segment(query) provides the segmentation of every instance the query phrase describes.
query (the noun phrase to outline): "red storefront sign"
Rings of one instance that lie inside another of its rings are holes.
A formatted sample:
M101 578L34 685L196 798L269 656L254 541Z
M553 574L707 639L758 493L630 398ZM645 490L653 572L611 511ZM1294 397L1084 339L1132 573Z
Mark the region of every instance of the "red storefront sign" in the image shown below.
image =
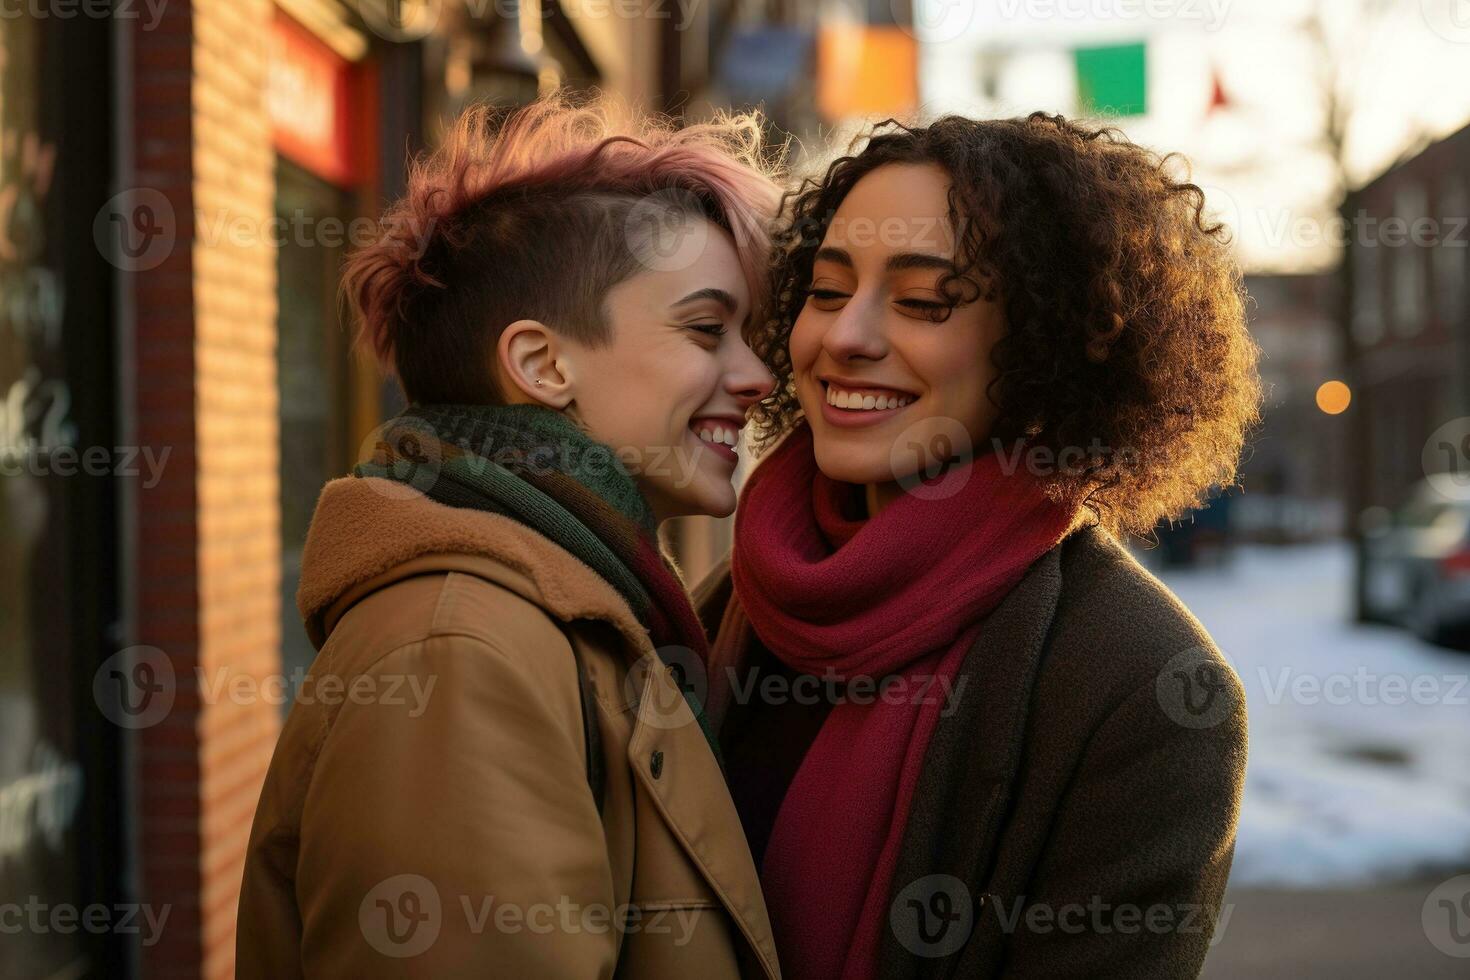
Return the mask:
M300 24L278 11L272 30L272 48L267 89L268 111L272 121L274 144L280 154L334 184L349 185L359 176L355 158L350 94L353 86L353 66Z

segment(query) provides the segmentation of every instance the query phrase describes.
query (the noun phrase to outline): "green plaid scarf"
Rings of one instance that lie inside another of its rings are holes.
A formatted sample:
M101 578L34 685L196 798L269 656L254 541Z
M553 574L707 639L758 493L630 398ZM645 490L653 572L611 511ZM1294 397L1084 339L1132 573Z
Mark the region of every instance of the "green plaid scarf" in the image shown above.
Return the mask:
M717 759L721 757L699 697L688 688L687 675L707 662L707 639L680 578L658 545L655 519L636 483L611 448L594 440L563 413L540 406L431 405L411 407L383 427L372 459L355 466L354 476L386 478L412 486L440 504L499 513L515 519L547 537L593 569L623 596L666 663L685 674L680 685Z

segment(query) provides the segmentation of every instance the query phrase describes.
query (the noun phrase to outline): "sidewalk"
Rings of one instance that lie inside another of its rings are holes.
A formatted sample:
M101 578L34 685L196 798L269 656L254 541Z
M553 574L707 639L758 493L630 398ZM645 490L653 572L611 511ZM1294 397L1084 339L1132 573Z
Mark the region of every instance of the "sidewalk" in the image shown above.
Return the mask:
M1375 980L1392 977L1418 980L1463 979L1470 975L1470 958L1454 958L1439 951L1428 940L1420 920L1424 902L1439 880L1352 890L1303 891L1242 888L1228 890L1225 903L1235 905L1223 932L1201 975L1207 980Z

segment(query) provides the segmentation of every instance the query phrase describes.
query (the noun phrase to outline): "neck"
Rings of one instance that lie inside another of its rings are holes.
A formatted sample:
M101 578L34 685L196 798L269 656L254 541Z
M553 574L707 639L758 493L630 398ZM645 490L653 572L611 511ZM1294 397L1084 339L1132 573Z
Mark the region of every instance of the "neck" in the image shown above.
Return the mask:
M885 508L902 494L903 490L896 482L881 483L865 485L865 497L867 514L870 519L877 516Z
M643 485L640 480L639 488L648 504L655 528L662 530L668 521L676 517L683 516L671 502L665 500L662 495Z

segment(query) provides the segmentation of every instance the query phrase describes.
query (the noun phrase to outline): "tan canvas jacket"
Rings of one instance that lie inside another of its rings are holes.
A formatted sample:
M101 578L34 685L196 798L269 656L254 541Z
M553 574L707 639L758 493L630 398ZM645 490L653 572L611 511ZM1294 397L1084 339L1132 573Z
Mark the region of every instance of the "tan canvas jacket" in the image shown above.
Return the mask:
M306 548L298 605L319 655L284 727L264 785L248 847L238 918L237 972L242 978L357 977L713 978L780 977L755 867L716 761L677 688L623 598L591 569L534 531L504 516L439 505L407 487L381 480L348 478L328 484L319 501ZM601 810L588 778L587 744L599 744L606 775ZM583 692L588 689L598 737L589 741L583 728ZM591 684L578 683L579 660Z

